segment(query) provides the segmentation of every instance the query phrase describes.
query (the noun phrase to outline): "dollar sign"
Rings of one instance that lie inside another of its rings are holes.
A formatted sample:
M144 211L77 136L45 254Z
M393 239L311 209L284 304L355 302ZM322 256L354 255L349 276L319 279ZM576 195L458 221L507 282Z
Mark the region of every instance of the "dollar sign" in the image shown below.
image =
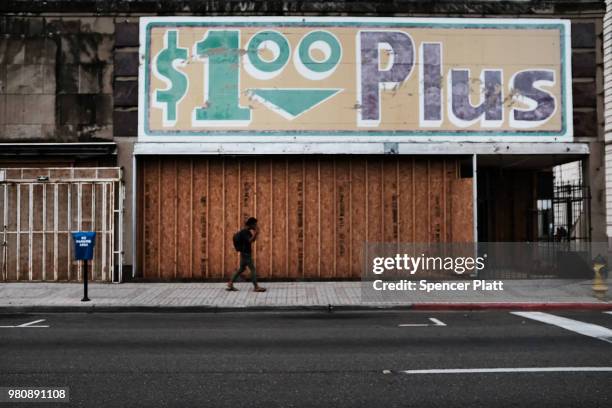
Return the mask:
M163 108L163 122L164 126L172 126L176 123L177 117L177 105L186 93L188 80L185 74L177 70L177 67L185 64L188 54L187 49L178 47L178 32L175 30L168 30L164 35L164 42L165 48L158 54L154 65L157 76L167 84L167 88L162 90L156 90L154 101L154 105Z

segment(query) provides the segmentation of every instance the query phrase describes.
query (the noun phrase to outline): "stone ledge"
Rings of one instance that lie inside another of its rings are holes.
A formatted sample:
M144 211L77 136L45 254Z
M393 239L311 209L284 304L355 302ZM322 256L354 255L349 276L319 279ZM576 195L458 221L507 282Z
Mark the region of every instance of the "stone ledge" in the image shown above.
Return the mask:
M5 0L0 3L0 12L25 12L30 13L57 12L122 13L210 13L230 15L247 14L287 15L305 13L324 13L335 14L348 13L357 15L382 13L389 15L400 13L411 14L427 13L432 14L452 13L457 14L488 14L492 15L509 14L542 15L551 14L594 12L605 13L605 2L590 0L575 1L563 0L501 1L473 0L460 2L449 0L430 1L424 0L401 0L389 1L385 0L365 1L294 1L262 0L242 1L232 0L221 2L213 0L204 0L196 2L189 0L142 0L138 1L120 0L48 0L44 2L32 0Z

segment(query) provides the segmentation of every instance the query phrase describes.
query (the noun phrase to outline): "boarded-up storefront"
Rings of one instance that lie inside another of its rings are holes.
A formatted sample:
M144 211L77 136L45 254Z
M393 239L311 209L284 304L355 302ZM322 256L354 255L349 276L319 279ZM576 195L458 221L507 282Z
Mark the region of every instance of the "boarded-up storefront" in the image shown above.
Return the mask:
M365 18L278 17L244 18L147 17L140 20L138 143L134 146L136 237L135 277L147 280L226 280L238 265L231 238L249 216L257 217L261 231L255 246L255 262L261 279L358 279L362 271L362 252L366 242L387 243L473 242L478 225L474 210L477 154L497 155L539 150L524 142L539 144L541 153L553 153L548 145L572 142L570 23L557 20Z
M366 242L468 242L473 240L472 213L472 178L460 178L460 162L455 158L395 156L391 157L359 156L258 158L204 157L172 158L143 157L139 161L139 225L138 236L141 276L153 280L200 279L216 280L227 278L236 267L237 257L231 242L232 236L249 216L255 216L259 221L261 233L254 247L258 276L271 279L337 279L358 278L361 273L361 252Z

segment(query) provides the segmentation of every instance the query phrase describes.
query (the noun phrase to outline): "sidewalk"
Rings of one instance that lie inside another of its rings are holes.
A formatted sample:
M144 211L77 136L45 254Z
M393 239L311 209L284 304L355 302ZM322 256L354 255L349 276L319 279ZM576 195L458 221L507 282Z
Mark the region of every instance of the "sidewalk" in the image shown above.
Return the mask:
M0 313L30 312L91 311L199 311L284 310L330 310L360 310L388 308L399 309L539 309L587 309L612 310L612 285L606 301L599 301L592 294L591 281L549 280L525 280L505 281L506 289L502 292L456 293L406 293L390 302L369 302L362 299L361 282L273 282L262 284L269 290L264 293L253 293L249 283L238 283L239 292L225 292L225 283L125 283L121 284L89 283L89 302L81 302L84 287L79 283L0 283Z

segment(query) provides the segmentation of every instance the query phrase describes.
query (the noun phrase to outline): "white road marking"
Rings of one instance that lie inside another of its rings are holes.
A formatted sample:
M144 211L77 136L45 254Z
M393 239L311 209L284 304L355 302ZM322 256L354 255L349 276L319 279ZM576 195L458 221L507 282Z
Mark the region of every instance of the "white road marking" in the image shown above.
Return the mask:
M510 312L512 314L553 325L587 336L599 339L612 344L612 330L606 328L598 325L587 323L542 312Z
M435 326L446 326L446 324L439 320L435 318L429 318L429 320L433 322Z
M429 318L429 320L433 323L435 323L432 325L427 323L417 324L399 324L398 327L420 327L439 326L445 326L447 325L438 319L434 318Z
M46 320L44 319L34 321L25 323L20 325L12 326L0 326L0 328L47 328L50 326L46 325L36 325L36 323L44 322Z
M603 313L612 314L612 311L606 311Z
M612 372L612 367L519 367L515 368L477 368L455 369L435 369L409 370L398 371L400 373L412 375L425 374L459 374L482 373L526 373L549 372ZM384 370L383 373L387 374L388 370Z
M20 325L16 327L48 327L50 326L42 325L36 325L36 323L44 322L45 320L46 319L42 319L34 321Z

